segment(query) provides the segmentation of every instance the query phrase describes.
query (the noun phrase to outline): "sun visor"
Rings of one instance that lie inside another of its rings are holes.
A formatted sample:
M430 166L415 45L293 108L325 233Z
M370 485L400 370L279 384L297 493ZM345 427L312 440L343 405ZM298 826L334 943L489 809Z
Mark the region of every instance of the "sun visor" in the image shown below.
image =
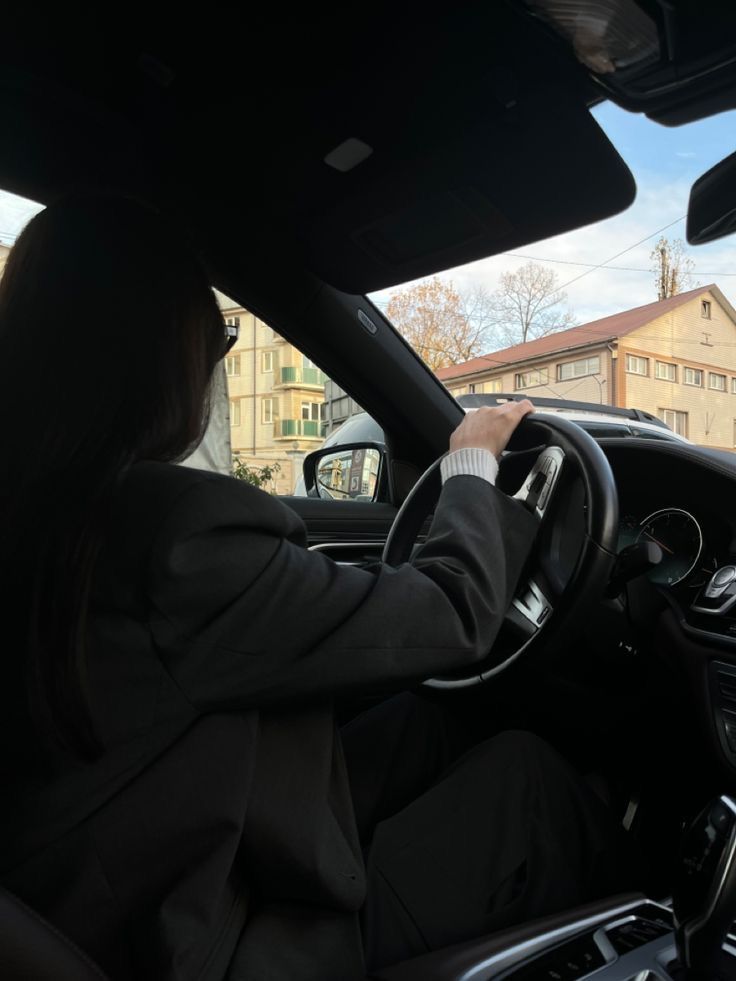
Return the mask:
M435 140L400 156L364 141L366 149L356 154L355 144L332 149L332 160L360 160L344 171L326 161L320 197L301 219L299 233L309 264L322 279L345 291L358 294L375 291L528 244L610 217L628 207L635 198L635 183L630 171L586 108L552 96L521 105L453 139L443 140L441 120L437 123Z

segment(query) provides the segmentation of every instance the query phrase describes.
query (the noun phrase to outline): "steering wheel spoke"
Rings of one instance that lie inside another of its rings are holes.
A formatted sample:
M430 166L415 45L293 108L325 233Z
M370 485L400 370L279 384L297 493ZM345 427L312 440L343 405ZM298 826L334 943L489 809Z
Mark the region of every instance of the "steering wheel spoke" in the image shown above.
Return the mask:
M554 607L537 583L531 578L518 590L507 615L509 622L520 631L527 639L533 637L544 624L553 611Z
M552 445L547 447L540 453L521 487L513 497L524 505L541 521L544 517L559 480L565 460L565 454L561 447Z

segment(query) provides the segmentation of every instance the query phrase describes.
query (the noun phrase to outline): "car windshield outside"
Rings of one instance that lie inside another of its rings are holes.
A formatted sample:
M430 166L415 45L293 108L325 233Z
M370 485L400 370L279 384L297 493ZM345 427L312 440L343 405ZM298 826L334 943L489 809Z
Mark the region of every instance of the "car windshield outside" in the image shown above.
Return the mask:
M592 113L635 174L639 193L632 208L591 228L584 228L421 280L371 294L369 298L398 329L453 396L459 399L507 393L547 402L544 411L562 411L596 437L680 439L728 453L736 449L736 312L730 301L736 286L733 243L728 239L695 249L683 243L688 190L696 177L732 150L731 132L736 113L727 113L670 130L604 102ZM384 439L382 428L364 417L350 422L363 408L315 363L254 314L224 294L217 293L225 321L239 335L215 381L211 426L205 441L190 463L237 475L277 494L303 493L302 465L306 456L324 444ZM22 226L42 206L4 191L0 195L1 262ZM639 420L609 417L621 408L640 410ZM597 411L575 416L567 402L586 403Z

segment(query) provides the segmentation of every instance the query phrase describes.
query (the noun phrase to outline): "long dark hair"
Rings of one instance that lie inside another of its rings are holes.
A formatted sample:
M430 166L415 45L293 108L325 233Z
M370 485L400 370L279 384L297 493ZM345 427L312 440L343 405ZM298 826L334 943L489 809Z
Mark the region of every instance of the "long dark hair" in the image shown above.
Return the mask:
M198 444L206 424L209 386L213 368L224 349L223 322L204 271L181 230L148 206L119 195L73 195L52 204L30 221L10 253L0 285L0 403L3 421L0 463L0 601L8 643L5 703L24 708L37 736L87 759L100 753L86 696L84 643L89 592L95 562L105 533L106 511L116 483L128 467L138 460L175 461Z

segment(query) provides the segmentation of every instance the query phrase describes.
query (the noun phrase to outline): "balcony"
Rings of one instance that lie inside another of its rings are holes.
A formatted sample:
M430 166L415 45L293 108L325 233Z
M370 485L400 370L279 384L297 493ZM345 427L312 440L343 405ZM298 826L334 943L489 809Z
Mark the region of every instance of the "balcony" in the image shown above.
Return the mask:
M291 386L323 388L327 379L325 374L319 368L305 368L294 366L282 366L279 371L277 386Z
M275 439L288 438L322 439L322 434L321 429L322 425L320 421L316 420L288 419L283 419L274 421L274 435Z

